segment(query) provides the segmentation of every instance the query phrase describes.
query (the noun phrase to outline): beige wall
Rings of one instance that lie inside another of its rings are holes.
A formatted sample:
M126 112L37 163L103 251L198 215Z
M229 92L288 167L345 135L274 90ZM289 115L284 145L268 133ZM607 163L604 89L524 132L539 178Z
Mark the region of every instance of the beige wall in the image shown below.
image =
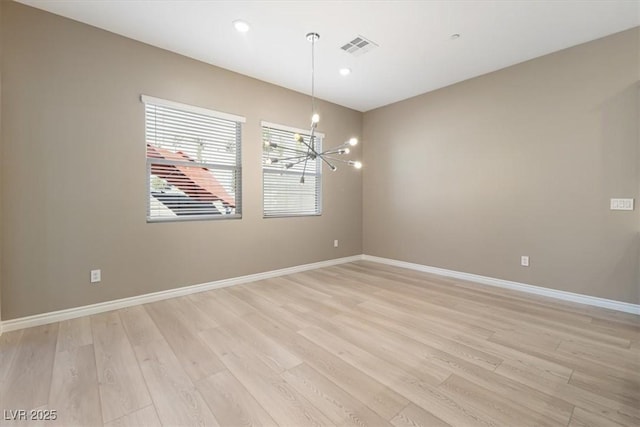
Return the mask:
M4 42L2 116L2 215L2 316L3 320L205 282L362 253L362 183L360 173L344 167L334 173L324 170L323 216L266 220L262 218L261 136L260 119L302 128L308 127L310 100L307 96L199 62L19 4L5 3L1 23ZM143 111L140 93L245 116L247 121L243 128L243 220L146 223L146 189ZM340 143L362 130L362 113L324 102L320 103L321 131L327 135L327 144ZM89 285L89 270L101 267L103 280L100 285ZM333 239L340 239L340 248L333 248Z
M2 309L1 311L2 303L2 241L3 243L2 234L2 195L1 191L2 185L2 119L2 102L0 102L0 321L2 318ZM0 97L2 92L2 64L3 60L2 49L3 44L2 37L3 32L2 29L2 16L3 4L4 2L0 1ZM2 327L0 324L0 333L2 333Z
M636 114L637 116L636 120L638 124L637 129L637 134L636 138L638 139L637 161L638 174L640 175L640 65L637 68L637 90L638 88L636 99ZM636 291L638 296L638 300L640 300L640 249L638 252L638 259L637 263L638 269L638 286ZM636 33L637 40L636 47L636 54L639 59L640 57L640 28ZM640 214L637 216L638 220L638 230L640 230ZM640 209L640 200L636 200L637 208ZM640 182L638 182L639 187L640 186ZM640 62L640 58L638 61Z
M609 211L609 197L639 198L638 115L639 40L637 28L527 62L366 113L364 117L364 148L363 217L364 253L639 304L639 205L634 212ZM530 268L519 267L520 255L530 255Z

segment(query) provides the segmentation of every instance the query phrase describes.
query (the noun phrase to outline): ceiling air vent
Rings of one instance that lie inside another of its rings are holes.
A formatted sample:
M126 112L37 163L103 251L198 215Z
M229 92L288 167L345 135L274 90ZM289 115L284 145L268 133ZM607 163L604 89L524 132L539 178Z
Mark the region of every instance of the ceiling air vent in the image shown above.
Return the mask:
M341 47L342 50L355 56L359 56L379 46L374 42L362 36L359 35L352 40Z

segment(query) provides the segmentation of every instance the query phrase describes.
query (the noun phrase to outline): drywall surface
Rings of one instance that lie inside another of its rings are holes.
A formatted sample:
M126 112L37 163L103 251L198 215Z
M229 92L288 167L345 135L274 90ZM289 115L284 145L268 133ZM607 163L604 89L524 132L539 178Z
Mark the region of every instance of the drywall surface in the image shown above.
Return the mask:
M639 29L635 28L365 113L364 130L363 247L367 254L633 303L639 303L639 154L638 121ZM635 211L610 211L609 198L636 198ZM520 267L520 256L530 256L530 267Z
M2 39L2 18L3 2L0 2L0 95L2 92L2 64L3 60L2 49L3 44ZM0 321L2 318L2 245L2 228L0 225ZM3 179L2 170L2 126L2 104L0 101L0 189L2 188L2 177ZM2 195L0 190L0 224L2 224ZM0 325L0 333L2 333L2 328Z
M4 58L2 69L2 254L2 316L3 320L271 270L362 253L362 180L359 172L347 167L332 173L325 168L323 180L323 215L314 217L262 219L261 120L302 128L309 127L310 97L196 61L14 2L3 2L2 23ZM144 107L139 98L142 94L244 116L242 151L243 219L229 220L146 223L147 193L144 128ZM326 134L326 146L340 143L352 136L361 137L362 113L329 103L319 102L320 131ZM89 284L90 269L102 269L102 282L98 285ZM333 248L333 239L339 239L339 248Z

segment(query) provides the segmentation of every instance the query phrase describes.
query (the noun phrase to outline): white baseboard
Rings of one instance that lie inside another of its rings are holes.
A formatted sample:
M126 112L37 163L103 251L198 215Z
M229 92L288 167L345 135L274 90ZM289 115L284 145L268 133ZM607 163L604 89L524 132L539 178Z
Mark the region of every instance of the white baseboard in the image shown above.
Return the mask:
M363 255L362 259L366 261L370 261L435 274L474 282L482 284L534 294L599 307L605 308L628 313L640 315L640 305L597 297L563 291L516 282L468 273L461 272L391 259L368 255Z
M110 301L14 319L0 322L0 333L67 320L133 306L176 297L281 276L361 260L380 263L469 281L492 286L545 296L558 299L640 315L640 305L552 289L516 282L407 262L368 255L356 255L347 257L313 263L206 283L178 288Z
M207 283L188 286L157 292L105 302L19 318L0 322L0 333L42 325L100 313L137 305L220 288L256 281L330 266L361 260L362 254L348 257L340 258L254 274L221 280Z

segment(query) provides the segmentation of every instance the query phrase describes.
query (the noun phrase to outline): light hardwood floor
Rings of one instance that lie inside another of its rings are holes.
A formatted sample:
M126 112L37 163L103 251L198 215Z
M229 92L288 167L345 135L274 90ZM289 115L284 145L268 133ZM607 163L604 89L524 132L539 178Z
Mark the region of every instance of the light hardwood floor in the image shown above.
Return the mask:
M253 425L307 426L342 425L367 426L640 426L640 320L637 316L473 284L374 263L356 262L183 297L4 334L0 338L0 412L2 425L21 426L37 423L5 420L9 410L30 409L57 410L57 420L40 425L96 425L115 426L170 425L248 426Z

